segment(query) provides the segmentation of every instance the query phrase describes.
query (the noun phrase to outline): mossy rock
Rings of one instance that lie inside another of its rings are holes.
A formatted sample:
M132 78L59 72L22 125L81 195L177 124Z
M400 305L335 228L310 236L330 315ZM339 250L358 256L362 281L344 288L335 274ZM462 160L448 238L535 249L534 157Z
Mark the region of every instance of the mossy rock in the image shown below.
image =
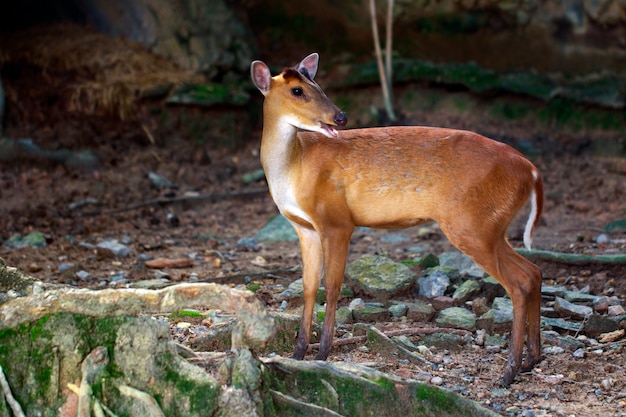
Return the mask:
M365 367L343 363L306 362L277 358L266 361L267 381L279 416L335 416L358 417L365 416L388 417L406 416L425 417L493 417L497 414L457 394L438 387L389 375Z

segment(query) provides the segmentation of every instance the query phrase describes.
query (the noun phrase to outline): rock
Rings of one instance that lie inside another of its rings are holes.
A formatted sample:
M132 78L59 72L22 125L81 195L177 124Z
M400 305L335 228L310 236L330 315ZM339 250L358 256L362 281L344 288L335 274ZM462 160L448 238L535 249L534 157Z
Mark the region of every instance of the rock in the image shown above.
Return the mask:
M466 280L457 288L452 296L453 299L459 303L462 304L480 291L481 287L479 282L475 280Z
M131 253L131 249L121 243L116 239L110 239L101 242L97 244L96 248L98 256L107 257L126 257Z
M153 186L158 189L174 189L178 188L177 186L173 184L165 177L154 172L149 172L148 174L148 178Z
M436 333L426 336L421 339L419 344L428 347L434 347L439 350L460 351L465 343L465 341L462 336L454 333L446 333L442 332L440 333Z
M602 334L598 336L598 341L601 343L610 343L614 342L623 338L626 332L624 329L619 329L614 331L606 333L602 333Z
M25 236L17 234L12 235L4 244L6 247L19 249L28 246L37 248L46 246L46 239L44 234L40 232L32 232Z
M457 269L461 276L468 276L476 278L482 278L484 275L484 271L468 256L460 252L446 252L439 255L440 266L445 267L451 267Z
M592 307L595 312L602 314L607 312L610 304L609 303L609 298L605 296L601 296L596 298L593 302Z
M541 291L542 295L552 297L557 297L555 296L563 297L567 291L566 287L560 286L550 286L542 285Z
M431 254L427 254L427 255L417 258L414 259L415 265L419 267L422 270L439 266L439 260L436 256Z
M240 239L239 239L236 244L236 248L239 250L251 252L257 252L261 249L257 242L255 238L249 237L245 237Z
M406 314L408 319L419 322L427 322L431 321L434 316L435 312L434 308L429 304L420 300L416 300L416 301L406 304L408 310Z
M349 324L353 323L354 319L353 318L353 312L347 307L340 307L336 312L336 317L335 315L336 323L341 324Z
M348 307L350 311L357 309L364 308L366 305L362 298L356 298L352 300L351 300Z
M444 327L450 327L468 330L473 330L476 325L476 318L473 313L463 308L457 307L451 307L440 312L436 321L437 325Z
M404 264L394 262L386 257L369 255L367 253L348 265L346 269L346 277L354 285L355 289L377 299L385 300L398 295L408 290L416 278L416 273Z
M541 317L542 326L548 326L554 328L559 328L564 330L577 331L581 331L581 324L576 322L570 322L565 320L545 317Z
M381 322L388 321L391 317L391 313L387 309L380 307L370 307L365 307L353 310L352 313L355 321L364 322Z
M440 311L450 307L456 306L456 302L452 297L446 296L439 296L430 300L433 308L438 311Z
M296 280L289 284L287 288L279 294L278 299L280 301L285 300L296 299L300 299L304 296L304 292L302 278ZM325 298L325 289L321 285L317 292L316 301L321 303Z
M590 307L574 304L560 297L556 297L554 305L555 310L563 317L570 317L576 319L584 319L589 316L593 315L593 309Z
M491 346L501 348L501 349L505 347L508 343L507 338L498 334L488 334L485 336L484 345L487 347Z
M626 232L626 219L619 219L621 220L616 220L608 224L604 227L604 230L608 233L622 233Z
M385 243L396 244L405 243L411 241L410 236L409 238L406 234L398 233L389 233L385 234L380 237L380 241Z
M280 241L289 241L296 242L298 241L298 237L295 231L287 219L281 215L278 215L271 218L270 220L254 237L258 242L271 241L277 242Z
M476 328L483 329L490 333L503 333L510 330L512 325L513 316L512 312L505 310L492 309L479 317L476 322Z
M503 310L507 312L513 313L513 308L512 301L510 298L506 297L497 297L493 299L492 308L498 310Z
M418 280L419 290L419 295L426 298L434 298L439 296L443 296L445 292L450 284L450 279L447 274L438 268L436 268L431 270L430 274Z
M585 346L583 342L571 336L561 336L558 332L552 331L543 331L542 334L543 342L552 345L557 346L565 350L573 352Z
M619 324L612 320L606 317L593 314L595 315L590 315L584 323L582 332L589 337L596 338L603 333L607 333L615 331L619 329Z
M611 317L613 317L623 315L626 313L624 307L620 305L612 305L607 307L607 315Z
M574 291L566 291L563 298L567 301L571 303L592 303L599 297L595 295L582 292Z
M407 304L401 303L397 304L394 304L389 307L388 310L391 313L392 317L397 318L406 315L408 311L408 307Z
M481 316L490 310L487 298L483 297L479 297L473 300L472 301L472 310L477 317Z

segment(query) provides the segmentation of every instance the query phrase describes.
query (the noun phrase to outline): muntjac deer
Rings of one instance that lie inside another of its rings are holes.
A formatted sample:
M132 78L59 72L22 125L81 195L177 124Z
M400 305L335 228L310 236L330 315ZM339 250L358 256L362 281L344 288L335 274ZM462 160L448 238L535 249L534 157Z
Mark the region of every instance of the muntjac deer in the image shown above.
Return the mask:
M267 65L258 60L251 63L251 79L264 96L262 138L260 156L272 197L279 210L292 224L298 235L302 253L304 294L304 310L293 358L303 359L309 344L314 304L321 277L325 279L326 309L319 352L315 359L325 360L330 352L334 333L336 307L344 274L350 239L356 225L377 228L403 228L434 220L452 244L468 255L489 274L500 282L512 299L514 316L508 359L502 383L510 385L520 369L529 370L540 360L540 291L542 278L540 269L514 251L505 237L507 226L529 199L532 206L524 235L524 244L530 248L532 232L539 220L543 203L543 183L537 168L514 148L471 132L433 127L394 127L357 129L337 131L335 126L346 126L347 118L327 97L314 79L318 66L318 53L307 56L298 65L272 77ZM528 329L526 362L521 365L526 328Z

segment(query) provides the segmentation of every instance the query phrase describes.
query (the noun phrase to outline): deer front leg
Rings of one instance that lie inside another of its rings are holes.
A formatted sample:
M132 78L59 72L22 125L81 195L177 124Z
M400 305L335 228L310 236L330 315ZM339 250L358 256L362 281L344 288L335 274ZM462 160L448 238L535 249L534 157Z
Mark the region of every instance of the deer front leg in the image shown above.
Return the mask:
M305 228L297 224L292 223L298 235L302 254L303 274L304 300L304 307L300 327L298 334L296 348L292 357L299 360L303 359L308 349L310 338L312 323L312 318L316 296L320 283L320 276L323 264L323 258L321 241L318 233L314 230Z
M315 358L317 360L326 360L331 350L334 334L336 308L344 276L350 238L353 229L346 230L335 230L331 233L325 233L322 243L325 262L324 265L324 284L326 295L326 305L324 322L319 351Z

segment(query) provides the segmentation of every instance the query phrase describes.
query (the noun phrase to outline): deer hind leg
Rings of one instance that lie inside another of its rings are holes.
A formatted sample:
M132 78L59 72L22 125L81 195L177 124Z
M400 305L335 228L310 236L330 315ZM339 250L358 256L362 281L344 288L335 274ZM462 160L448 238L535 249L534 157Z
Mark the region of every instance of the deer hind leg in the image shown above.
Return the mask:
M298 235L301 249L303 269L304 305L300 328L298 334L296 348L292 356L295 359L303 359L308 349L310 339L314 306L315 301L320 284L320 276L323 264L323 257L321 240L317 232L294 223L292 223Z
M447 234L445 225L441 225L451 243L469 256L489 274L501 283L512 300L514 316L507 363L502 381L505 385L509 385L522 367L522 361L524 341L528 321L528 358L523 369L529 369L540 360L540 312L541 290L541 274L539 268L514 251L505 239L503 232L498 234L495 241L477 235L476 230L461 234Z

